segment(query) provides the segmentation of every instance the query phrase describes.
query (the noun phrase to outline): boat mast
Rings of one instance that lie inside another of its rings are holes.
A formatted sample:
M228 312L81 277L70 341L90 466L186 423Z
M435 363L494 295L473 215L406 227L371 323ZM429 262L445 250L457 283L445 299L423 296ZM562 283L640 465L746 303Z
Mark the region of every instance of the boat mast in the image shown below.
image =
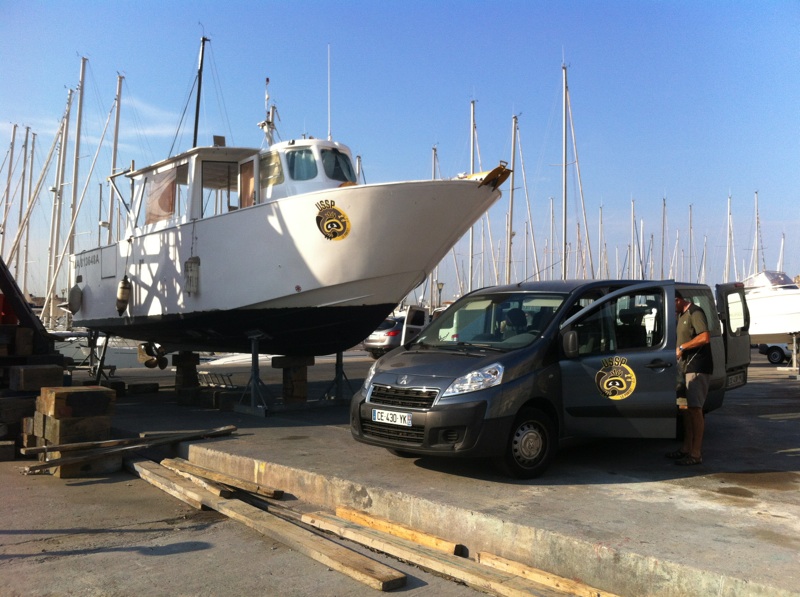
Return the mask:
M591 279L595 279L595 272L592 253L583 192L579 163L578 153L574 128L574 123L572 115L571 106L568 89L566 92L569 120L569 126L571 134L573 151L575 157L576 173L582 212L583 222L583 226L586 238L585 245L588 252ZM584 268L585 266L585 258L584 260Z
M475 137L476 133L475 110L475 99L470 102L471 110L470 137L470 174L475 174ZM469 244L468 267L468 278L467 289L470 293L473 288L473 265L474 243L474 225L469 230Z
M2 231L2 235L0 235L0 256L2 256L4 252L5 238L8 226L8 215L10 208L10 190L13 171L13 165L15 142L17 126L15 123L12 127L12 133L10 151L8 163L8 173L5 196L5 204L3 212Z
M562 63L563 94L562 103L562 256L561 279L566 281L568 264L567 261L567 92L568 88L567 83L567 72L566 65Z
M122 75L118 75L115 103L116 106L114 136L112 148L112 152L111 175L113 176L116 172L116 166L118 154L118 143L120 118L121 98L122 82L124 78ZM115 216L116 189L114 185L111 185L107 237L107 244L110 245L113 239L113 224Z
M662 200L662 215L661 238L660 266L660 272L659 276L663 281L664 277L664 255L665 249L666 227L666 196Z
M22 230L23 214L23 208L27 170L28 148L28 144L30 132L30 127L26 127L24 140L22 148L23 158L22 166L20 197L18 213L18 224L17 229L18 231ZM15 257L15 275L18 281L22 278L21 273L21 261L20 254L18 251ZM26 292L24 288L22 292Z
M29 163L28 199L25 220L25 226L24 231L25 239L23 259L23 293L28 296L27 282L28 276L29 239L29 217L35 197L33 193L33 180L34 158L36 137L36 133L32 133Z
M515 114L512 118L512 140L511 171L510 180L509 201L506 244L507 255L505 277L505 283L510 285L511 281L512 250L513 234L513 218L514 196L515 161L516 151L516 136L518 125L518 118Z
M64 178L66 165L66 148L68 140L71 109L74 93L71 88L68 92L67 104L61 124L60 137L60 144L58 150L58 157L55 183L53 189L54 197L51 221L50 241L48 257L47 294L42 312L47 313L48 321L45 325L55 329L55 297L51 295L56 273L55 268L57 256L57 247L60 241L60 230L62 211Z
M731 197L729 193L727 202L726 243L726 247L725 264L723 274L723 283L729 283L731 250Z
M196 106L193 141L192 148L197 147L197 143L199 120L199 116L201 96L202 79L204 56L204 47L206 42L211 40L203 36L201 39L201 44L199 56L198 70L197 81L198 79L198 84L196 100Z

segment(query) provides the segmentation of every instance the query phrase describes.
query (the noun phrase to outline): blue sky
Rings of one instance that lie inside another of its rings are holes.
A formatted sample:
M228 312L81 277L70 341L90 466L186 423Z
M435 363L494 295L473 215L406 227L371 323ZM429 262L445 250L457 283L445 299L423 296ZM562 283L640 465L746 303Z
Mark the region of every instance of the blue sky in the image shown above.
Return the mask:
M436 2L404 1L187 2L16 1L0 0L0 136L4 159L0 179L5 189L12 124L17 124L17 156L26 125L36 134L36 173L41 168L66 102L67 88L77 87L81 56L88 58L79 188L83 188L102 128L113 104L117 73L124 74L119 164L146 164L168 156L179 124L194 78L201 35L208 38L200 143L209 145L212 134L225 134L228 144L261 147L263 134L255 125L264 118L264 79L270 77L270 95L279 108L281 139L310 135L324 137L328 131L328 47L331 53L331 132L362 158L367 182L430 178L432 147L437 147L441 176L450 177L469 169L470 101L475 101L480 164L486 170L511 156L512 116L518 115L526 187L518 154L514 218L514 280L526 277L523 256L528 196L540 261L550 233L550 197L561 214L561 64L566 63L589 235L597 269L600 207L611 275L623 264L631 235L631 201L635 202L636 230L643 230L646 248L652 236L654 270L660 270L662 200L666 199L665 273L689 279L689 213L691 205L693 279L706 248L706 282L722 281L726 241L727 198L732 197L735 261L740 272L751 263L754 237L754 193L758 192L764 263L775 269L784 234L784 269L792 276L800 274L800 67L800 1L697 1ZM461 241L439 268L446 300L457 291L455 264L463 271L467 263L467 244ZM495 256L502 254L509 184L505 183L503 199L489 212ZM78 226L80 244L96 239L97 191L91 192ZM575 217L579 207L574 166L568 176L569 243L575 244ZM88 188L97 189L110 171L110 142L106 141ZM32 252L30 287L44 283L43 258ZM46 230L52 197L45 191L35 223ZM178 137L173 153L191 145L191 126ZM485 283L494 283L488 248L485 260ZM476 249L490 241L476 230ZM46 232L35 246L47 246Z

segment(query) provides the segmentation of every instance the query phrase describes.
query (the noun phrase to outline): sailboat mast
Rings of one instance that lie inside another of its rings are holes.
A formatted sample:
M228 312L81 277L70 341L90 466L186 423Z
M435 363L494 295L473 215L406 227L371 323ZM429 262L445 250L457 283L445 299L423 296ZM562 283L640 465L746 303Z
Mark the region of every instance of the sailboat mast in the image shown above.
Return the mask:
M83 57L81 59L80 77L78 91L78 102L76 120L75 142L74 146L71 202L71 210L70 212L71 220L75 220L76 214L79 172L80 158L80 151L82 120L82 112L85 84L85 73L87 58ZM69 237L68 254L75 254L74 246L75 238L74 230L72 230Z
M662 200L662 216L661 237L660 268L660 273L659 275L660 279L664 280L664 255L665 249L666 227L666 196Z
M727 283L729 282L731 250L731 197L729 193L727 202L726 243L725 265L723 273L723 283Z
M5 239L8 227L8 213L10 209L10 190L13 171L13 161L17 126L15 123L12 127L12 133L10 151L8 163L8 173L5 196L5 205L3 210L2 233L0 236L0 256L2 256L4 252Z
M562 257L561 280L567 280L567 174L567 92L568 88L567 83L567 72L566 65L562 63L563 92L562 117Z
M470 102L471 110L470 135L470 174L475 174L475 136L476 132L475 113L475 99ZM473 288L473 276L474 236L474 225L469 230L469 244L468 267L468 278L467 289L470 293Z
M23 216L23 210L25 191L27 169L28 149L28 143L30 132L30 127L26 127L24 140L22 148L23 158L21 180L20 199L18 213L18 224L17 229L18 231L22 229ZM21 279L21 261L20 254L18 251L15 257L15 275L18 281Z
M511 281L512 250L513 236L513 218L514 196L515 161L516 151L516 136L518 125L518 118L515 114L512 118L512 144L511 167L508 216L506 245L507 249L507 254L505 278L505 283L510 285Z
M122 75L118 75L115 103L116 108L115 113L115 120L114 135L112 147L111 166L111 175L113 176L116 172L116 166L118 154L118 143L121 102L122 82L124 78ZM111 245L113 238L113 226L116 210L116 189L114 185L111 185L110 193L108 223L107 236L107 244Z
M35 197L33 190L33 172L36 137L36 133L32 133L29 163L28 199L25 220L25 236L23 260L23 293L28 296L27 280L28 276L29 238L29 217Z
M192 148L197 147L197 143L199 120L199 116L201 96L202 79L204 58L204 47L206 42L211 40L203 36L201 39L201 44L199 58L197 81L198 79L198 84L196 100L196 106L193 141Z

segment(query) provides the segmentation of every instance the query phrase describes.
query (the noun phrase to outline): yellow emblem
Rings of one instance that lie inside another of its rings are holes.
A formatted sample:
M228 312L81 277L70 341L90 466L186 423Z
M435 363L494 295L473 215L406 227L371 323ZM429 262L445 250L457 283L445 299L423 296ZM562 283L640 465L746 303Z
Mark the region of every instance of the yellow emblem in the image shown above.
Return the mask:
M603 367L596 373L595 382L599 391L606 397L612 400L622 400L628 398L634 391L636 387L636 377L634 372L627 364L627 359L623 357L612 357L602 361Z
M348 236L351 227L349 219L343 210L335 206L335 202L331 200L325 200L315 203L318 210L316 221L319 231L329 240L342 240Z

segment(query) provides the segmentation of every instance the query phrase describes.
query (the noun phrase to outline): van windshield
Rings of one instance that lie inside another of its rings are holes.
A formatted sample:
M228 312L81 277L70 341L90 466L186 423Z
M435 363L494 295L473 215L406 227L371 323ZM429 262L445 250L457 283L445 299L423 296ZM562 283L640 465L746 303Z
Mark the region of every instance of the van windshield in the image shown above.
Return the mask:
M510 350L529 345L541 335L551 322L555 313L565 300L566 295L528 292L500 292L465 297L446 310L435 320L414 340L413 344L435 347L464 346L475 345L492 347L502 350Z

